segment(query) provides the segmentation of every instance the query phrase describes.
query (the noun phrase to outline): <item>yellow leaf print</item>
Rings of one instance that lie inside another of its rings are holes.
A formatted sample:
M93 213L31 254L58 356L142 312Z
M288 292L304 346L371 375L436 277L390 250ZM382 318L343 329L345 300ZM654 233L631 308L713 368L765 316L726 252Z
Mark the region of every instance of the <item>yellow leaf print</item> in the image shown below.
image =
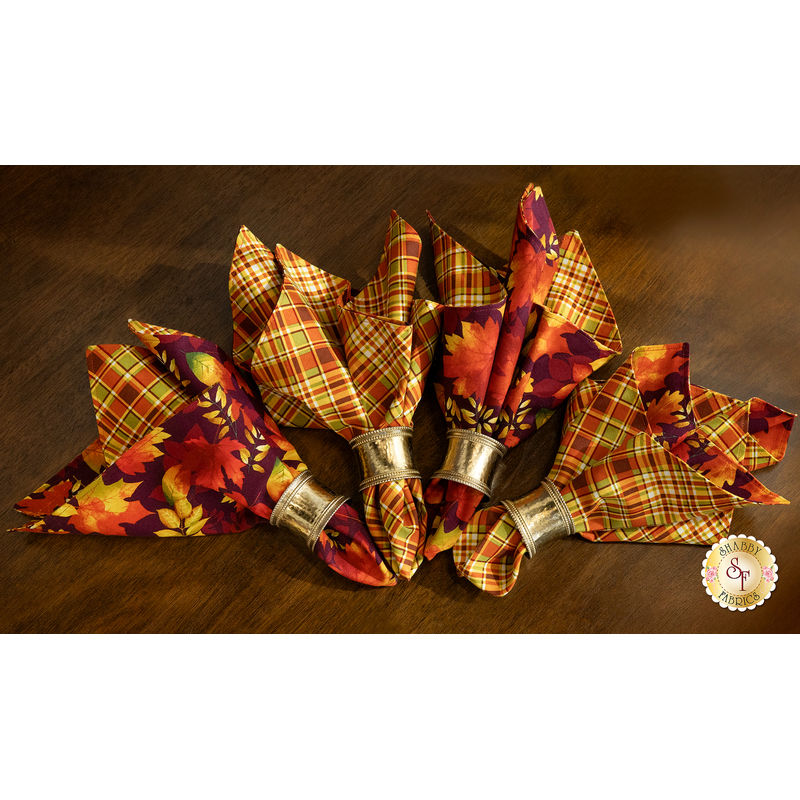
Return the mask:
M293 475L280 459L276 459L271 473L267 481L267 490L272 500L277 501L293 479Z
M652 427L661 427L665 425L677 425L684 428L688 423L683 405L684 395L680 392L667 392L657 401L651 402L646 409L648 421Z
M226 384L229 380L229 375L219 360L209 354L201 352L190 352L186 354L187 364L194 374L201 382L207 386L212 386L219 383Z
M180 516L170 509L160 508L157 513L162 524L169 528L180 528Z
M166 471L162 480L162 488L166 498L169 503L174 506L178 501L187 497L190 487L189 483L179 479L180 465L176 465Z
M100 533L110 535L126 535L123 523L134 524L150 514L139 502L129 499L142 483L128 483L121 479L114 483L107 485L103 482L102 478L98 478L79 492L74 499L77 503L77 509L73 507L68 511L64 506L55 513L59 516L69 516L71 524L83 533Z

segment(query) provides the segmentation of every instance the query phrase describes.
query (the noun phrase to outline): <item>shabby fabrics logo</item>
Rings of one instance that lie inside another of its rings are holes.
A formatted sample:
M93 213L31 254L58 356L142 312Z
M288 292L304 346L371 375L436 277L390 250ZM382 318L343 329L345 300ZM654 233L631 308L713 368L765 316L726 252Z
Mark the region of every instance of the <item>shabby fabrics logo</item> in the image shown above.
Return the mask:
M744 611L761 605L769 598L778 578L778 568L770 549L752 536L741 535L724 538L708 551L703 562L702 581L707 593L724 609Z

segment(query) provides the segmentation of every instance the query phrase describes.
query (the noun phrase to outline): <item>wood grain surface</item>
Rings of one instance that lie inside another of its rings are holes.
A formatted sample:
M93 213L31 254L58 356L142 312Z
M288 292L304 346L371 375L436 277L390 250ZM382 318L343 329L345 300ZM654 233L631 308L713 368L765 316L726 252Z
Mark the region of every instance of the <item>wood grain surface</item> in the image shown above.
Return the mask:
M524 564L517 586L504 598L492 598L457 576L449 553L424 563L410 583L379 590L352 584L327 568L296 539L266 524L240 534L185 540L54 536L4 532L23 521L12 505L56 472L97 436L83 352L89 343L136 343L126 324L130 317L202 335L230 351L232 337L227 278L237 231L244 223L269 246L279 243L361 288L378 265L389 213L393 208L419 231L423 241L418 282L420 296L437 299L426 212L490 266L505 263L519 194L530 180L542 185L557 232L579 229L616 314L625 353L598 373L604 379L639 345L690 341L692 379L736 398L760 397L789 411L800 413L800 172L797 168L569 167L3 168L0 172L0 275L5 374L2 383L3 460L0 556L0 633L671 633L800 632L800 432L795 431L783 462L757 474L768 487L790 500L792 505L736 510L732 532L762 539L776 554L780 578L772 597L760 608L742 613L719 609L705 593L700 572L706 548L682 545L592 544L576 537L554 544ZM334 490L357 496L358 470L348 445L331 432L287 430L289 437L317 477ZM547 474L558 442L560 414L534 437L511 452L494 487L494 498L519 497ZM429 386L415 417L414 455L425 480L439 466L444 442L444 421Z

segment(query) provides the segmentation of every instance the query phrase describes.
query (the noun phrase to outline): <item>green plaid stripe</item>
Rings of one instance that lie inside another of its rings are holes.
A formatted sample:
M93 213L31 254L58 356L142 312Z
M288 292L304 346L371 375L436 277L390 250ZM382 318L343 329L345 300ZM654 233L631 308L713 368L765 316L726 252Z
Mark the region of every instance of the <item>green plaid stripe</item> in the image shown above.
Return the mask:
M349 306L352 310L365 314L382 317L401 322L407 321L413 296L421 246L421 241L416 231L393 210L390 216L390 224L385 239L383 255L375 274L361 292L350 301Z
M746 486L753 493L738 497L723 488L734 472L700 474L658 442L649 431L633 363L637 354L648 356L648 350L664 350L664 363L668 365L680 345L638 349L603 386L591 380L577 387L567 406L562 443L549 477L559 486L579 534L592 541L675 542L708 545L728 533L734 508L753 502L779 502L783 501L752 479ZM453 550L457 569L474 583L491 594L504 595L514 586L525 547L511 517L500 506L476 513ZM743 467L735 462L737 454L751 458L748 448L741 445L748 438L746 412L755 401L762 412L766 404L759 400L746 403L701 388L686 385L691 401L687 416L701 422L691 436L697 445L713 444L730 459L729 468L742 473ZM782 454L788 432L783 424L785 413L769 405L770 419L776 419L778 431L763 432L770 446Z
M396 401L402 402L405 396L409 373L413 332L411 326L397 324L381 318L367 317L360 313L354 313L349 306L343 310L340 326L345 355L345 370L352 379L354 391L367 418L366 423L369 427L383 427L390 407Z
M713 485L708 479L671 454L648 434L642 433L633 437L598 462L594 463L560 490L573 518L576 532L673 524L690 518L733 509L749 502Z
M745 452L740 461L749 471L757 470L771 465L775 463L779 460L760 446L756 440L749 436L745 440Z
M321 270L278 245L275 251L276 265L283 273L282 291L255 349L251 366L268 410L279 423L304 427L328 427L348 440L361 433L393 425L411 426L439 336L440 310L438 304L412 299L421 241L412 228L393 212L384 246L384 254L376 275L356 298L351 297L350 283ZM372 537L399 576L411 577L421 561L425 530L420 524L420 512L424 513L420 481L416 479L383 483L364 490L365 516Z
M423 561L424 533L426 526L426 513L423 498L421 481L415 478L398 481L388 481L362 490L366 523L378 548L385 554L395 574L405 579L410 579Z
M690 413L696 419L699 439L706 439L749 471L775 463L780 460L763 449L752 435L746 432L748 411L753 401L741 401L692 384L689 388L691 399ZM615 434L612 440L600 443L596 449L583 458L575 458L576 436L582 436L579 445L590 436L597 419L609 416L625 418L630 417L630 402L619 403L618 397L623 394L617 378L628 384L634 380L629 360L604 387L593 381L587 381L574 392L569 402L564 424L564 442L570 437L573 461L589 463L609 450L619 438L620 432L615 424L612 429ZM601 541L683 542L694 544L707 544L718 540L728 532L733 517L732 510L683 520L672 524L587 532L586 538ZM576 419L600 397L601 388L603 397L600 403L602 411L590 410L584 418L581 432L576 433ZM558 480L560 486L565 477L559 469Z
M352 427L363 430L369 424L351 379L342 366L345 361L345 354L334 325L326 324L323 316L312 313L306 298L295 285L291 266L287 265L282 293L273 313L268 331L273 334L261 338L252 362L252 371L258 382L264 389L265 401L274 418L282 424L290 424L291 414L287 417L286 403L272 404L272 397L294 398L327 426L348 438L353 438Z
M411 427L415 410L421 399L427 377L431 368L441 329L441 306L434 302L418 299L412 303L411 325L413 332L410 356L407 373L407 384L402 404L392 404L386 416L386 422L390 424Z
M160 361L144 347L121 345L96 345L88 348L86 354L90 380L90 385L105 461L110 464L129 447L153 428L159 425L193 398L171 374L166 373Z
M632 431L644 431L648 429L647 420L636 385L630 356L626 361L584 408L583 414L576 416L567 415L560 444L553 467L548 477L559 487L564 486L593 462L602 458L631 435ZM588 397L584 386L580 403L587 403Z
M308 408L302 401L292 396L279 393L272 387L260 384L259 389L265 406L276 421L283 425L302 428L323 429L330 427L325 421L317 418L313 409Z
M609 542L622 541L656 543L676 543L708 545L718 541L728 533L733 517L733 510L688 519L669 525L646 527L616 529L583 533L585 538L595 541Z
M280 293L282 278L271 251L243 225L238 235L229 277L229 288L232 306L233 326L233 358L237 366L249 367L258 339L270 316Z
M794 416L758 398L742 401L699 386L692 386L692 396L696 418L715 445L731 454L747 469L752 471L777 463L783 458L791 429L791 424L788 428L783 424L792 420ZM751 416L756 410L762 411L769 408L776 415L769 420L772 424L767 431L750 432Z
M441 301L449 306L464 307L486 305L500 302L506 295L505 289L493 270L486 266L439 227L429 214L438 288Z
M602 383L591 378L587 378L576 387L571 394L565 408L565 416L562 425L564 431L571 428L575 423L579 415L583 413L600 390L602 386Z
M622 346L620 334L608 300L583 243L577 231L570 231L560 243L560 263L555 272L545 303L555 313L560 315L616 353L620 353Z
M501 505L479 511L472 518L453 549L453 558L458 573L489 594L500 596L507 594L514 586L518 577L521 563L527 551L513 519Z
M514 585L518 577L521 563L526 551L519 532L510 516L500 508L492 508L478 513L481 524L487 532L478 546L467 552L454 549L454 558L458 572L488 593L498 596L506 595Z
M693 405L697 421L710 438L716 445L730 454L743 464L747 463L749 470L775 463L775 459L759 447L757 442L746 432L748 403L699 387L693 387L692 394Z
M251 366L271 414L283 424L307 427L329 427L348 439L363 432L391 424L410 425L428 374L439 333L440 306L425 300L412 300L401 321L368 315L352 300L343 305L337 300L347 298L349 284L309 264L279 246L275 251L284 271L283 289L266 329L257 346ZM407 230L388 238L386 263L397 269L403 260L397 253L409 244ZM406 293L408 280L384 286L384 293L393 285ZM404 301L383 306L389 310L405 305Z
M290 275L292 284L304 299L304 304L309 307L322 324L335 327L339 315L340 307L350 299L351 286L347 280L336 276L313 265L285 248L281 245L277 245L275 251L276 262L282 267L285 275ZM274 324L270 328L278 328Z
M454 548L454 559L458 572L489 594L503 596L511 590L518 579L521 563L526 552L521 536L509 514L499 506L479 512L470 524L470 533L473 540L471 549ZM681 521L673 525L588 532L583 534L585 538L602 542L625 541L636 541L652 543L683 543L707 545L719 540L727 533L733 512L727 511Z

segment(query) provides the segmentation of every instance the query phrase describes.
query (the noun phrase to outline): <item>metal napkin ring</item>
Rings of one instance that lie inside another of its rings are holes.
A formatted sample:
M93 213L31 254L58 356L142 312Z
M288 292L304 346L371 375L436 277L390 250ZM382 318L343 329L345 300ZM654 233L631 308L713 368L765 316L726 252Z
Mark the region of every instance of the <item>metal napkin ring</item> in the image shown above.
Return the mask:
M453 480L476 489L486 495L490 495L492 475L498 463L506 453L508 448L496 440L472 430L452 429L447 432L448 445L444 461L441 468L431 477L436 478Z
M314 548L322 531L333 515L347 500L347 496L336 496L316 481L310 471L306 470L296 477L289 485L277 502L268 521L272 524L297 534L306 541L310 549Z
M549 479L544 479L541 485L522 501L505 501L501 503L509 512L521 534L529 559L544 544L556 539L565 538L575 532L573 521L565 502L555 485Z
M358 489L363 490L368 487L388 481L409 478L422 478L414 466L411 450L411 439L413 431L411 427L392 427L367 432L356 437L349 443L358 458L362 479Z

